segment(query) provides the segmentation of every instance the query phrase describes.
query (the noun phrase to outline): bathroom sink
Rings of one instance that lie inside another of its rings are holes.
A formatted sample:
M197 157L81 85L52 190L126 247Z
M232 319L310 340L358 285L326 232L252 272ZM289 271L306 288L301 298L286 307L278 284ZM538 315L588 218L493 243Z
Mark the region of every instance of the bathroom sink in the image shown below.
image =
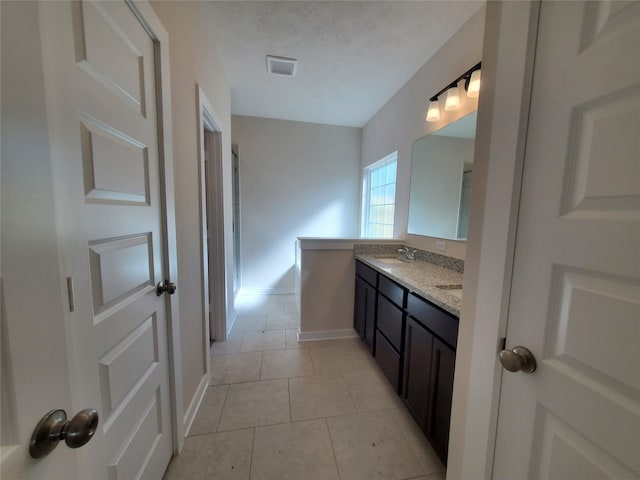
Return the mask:
M442 290L444 290L449 294L454 296L459 299L463 298L462 297L462 285L460 284L449 284L447 285L437 285L436 288L438 288Z
M385 264L392 265L406 264L409 262L393 257L389 257L387 258L376 258L376 260L380 262Z

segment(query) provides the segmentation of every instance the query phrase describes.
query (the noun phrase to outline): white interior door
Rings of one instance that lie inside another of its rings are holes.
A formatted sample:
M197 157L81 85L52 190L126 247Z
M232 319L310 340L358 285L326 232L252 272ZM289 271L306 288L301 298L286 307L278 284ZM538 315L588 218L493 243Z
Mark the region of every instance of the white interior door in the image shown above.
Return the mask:
M507 349L521 344L534 352L539 368L532 374L503 372L494 471L494 478L619 479L640 478L640 208L640 2L558 2L542 2L537 44L507 334Z
M165 295L157 297L154 285L163 280L163 242L156 97L156 74L154 42L129 6L123 2L82 2L46 2L40 7L45 63L45 83L63 275L73 279L73 306L69 314L70 356L73 399L77 408L97 408L101 418L97 434L80 454L80 477L90 479L160 479L172 454Z

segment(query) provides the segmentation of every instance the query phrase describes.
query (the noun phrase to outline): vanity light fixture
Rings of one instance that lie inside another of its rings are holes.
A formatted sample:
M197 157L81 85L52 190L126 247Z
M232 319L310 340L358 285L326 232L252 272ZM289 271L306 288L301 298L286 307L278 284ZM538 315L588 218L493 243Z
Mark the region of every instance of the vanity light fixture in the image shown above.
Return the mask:
M439 97L445 93L445 111L450 111L457 110L460 106L460 98L458 85L460 81L464 81L464 87L467 92L467 96L471 98L477 98L479 95L481 72L481 63L478 63L432 97L429 100L429 105L426 120L429 122L438 121L440 118Z
M465 83L465 87L467 91L467 96L471 98L478 98L479 94L481 79L481 71L482 70L478 69L473 71L469 78Z
M426 118L426 121L431 122L436 121L440 119L439 100L436 98L430 101L428 110Z
M457 83L453 83L448 89L446 93L445 106L445 111L450 111L457 110L460 106L460 102L459 91Z

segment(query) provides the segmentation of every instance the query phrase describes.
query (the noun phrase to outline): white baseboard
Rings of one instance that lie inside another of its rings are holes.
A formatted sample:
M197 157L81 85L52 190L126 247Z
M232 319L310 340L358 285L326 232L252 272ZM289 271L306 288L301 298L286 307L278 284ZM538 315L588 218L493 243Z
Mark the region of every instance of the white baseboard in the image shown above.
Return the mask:
M298 332L297 336L299 342L303 342L325 340L339 339L350 338L357 338L358 334L352 329L343 329L339 330L328 330L322 331L302 332Z
M244 296L257 295L268 295L275 294L273 295L284 294L295 294L295 288L248 288L242 287L238 293L238 297Z
M231 332L238 315L234 308L234 310L227 316L226 331L226 337L228 337Z
M184 416L183 419L185 427L185 438L189 433L197 412L199 408L207 389L209 381L209 374L203 376Z

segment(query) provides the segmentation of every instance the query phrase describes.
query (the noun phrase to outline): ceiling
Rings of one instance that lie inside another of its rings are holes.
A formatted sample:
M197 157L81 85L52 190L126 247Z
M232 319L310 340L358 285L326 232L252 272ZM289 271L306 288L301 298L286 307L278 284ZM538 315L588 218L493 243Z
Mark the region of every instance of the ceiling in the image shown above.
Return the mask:
M484 3L479 0L457 1L242 1L211 1L212 24L217 50L231 88L231 108L233 114L337 125L362 127ZM294 78L268 74L266 70L266 54L299 59Z

